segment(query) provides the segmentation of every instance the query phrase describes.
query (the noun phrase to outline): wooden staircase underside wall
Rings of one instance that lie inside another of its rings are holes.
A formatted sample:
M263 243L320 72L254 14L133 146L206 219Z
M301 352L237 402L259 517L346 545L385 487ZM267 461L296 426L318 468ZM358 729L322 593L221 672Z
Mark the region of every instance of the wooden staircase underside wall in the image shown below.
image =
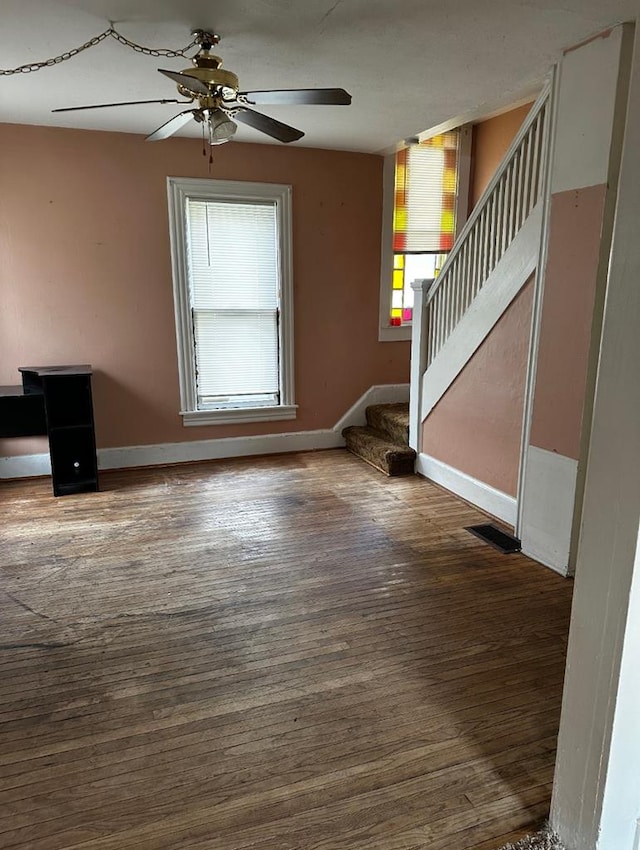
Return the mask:
M541 231L542 211L539 203L516 236L476 297L434 359L422 377L422 384L420 417L423 422L485 339L534 272L537 264Z

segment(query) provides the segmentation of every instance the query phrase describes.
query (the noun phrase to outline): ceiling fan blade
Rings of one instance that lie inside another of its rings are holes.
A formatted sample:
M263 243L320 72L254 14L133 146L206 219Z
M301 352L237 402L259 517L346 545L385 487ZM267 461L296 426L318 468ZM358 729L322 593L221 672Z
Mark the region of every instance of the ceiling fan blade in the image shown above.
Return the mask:
M320 88L318 89L303 89L281 90L239 92L237 97L251 104L290 105L350 105L352 99L350 94L341 88Z
M304 136L303 132L268 116L245 107L242 107L233 112L233 119L241 123L248 125L282 142L287 143L298 140Z
M194 77L181 73L162 69L158 69L158 71L171 79L175 82L192 92L202 95L210 95L211 91L205 83Z
M175 133L185 125L187 124L197 110L194 109L190 110L186 110L176 115L153 132L153 133L146 137L146 141L154 141L163 140L169 137Z
M161 99L159 100L151 100L124 102L118 102L114 103L90 105L64 108L59 108L50 110L55 113L77 111L91 109L117 107L131 105L181 103L187 103L190 101L182 101L175 99Z

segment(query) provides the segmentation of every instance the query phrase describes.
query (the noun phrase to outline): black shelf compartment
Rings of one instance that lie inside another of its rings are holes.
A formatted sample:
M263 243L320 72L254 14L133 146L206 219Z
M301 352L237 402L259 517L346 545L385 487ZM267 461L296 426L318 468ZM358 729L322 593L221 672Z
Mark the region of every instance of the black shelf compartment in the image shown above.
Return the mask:
M98 491L98 477L94 434L93 427L90 425L85 427L52 429L49 433L49 441L53 480L54 496L75 492Z
M35 436L47 434L44 399L43 394L25 394L22 386L5 386L0 388L0 438Z
M43 376L43 383L47 421L50 431L56 428L82 425L93 426L92 398L91 393L91 381L89 375L74 375L70 376Z

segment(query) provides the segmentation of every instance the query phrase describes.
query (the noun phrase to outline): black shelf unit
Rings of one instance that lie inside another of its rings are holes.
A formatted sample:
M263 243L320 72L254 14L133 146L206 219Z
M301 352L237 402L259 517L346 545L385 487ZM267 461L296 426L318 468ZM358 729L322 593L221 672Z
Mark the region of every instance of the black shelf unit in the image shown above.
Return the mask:
M48 438L52 469L53 491L55 496L95 491L99 490L91 384L92 370L88 365L75 366L19 367L22 377L22 387L0 387L0 437L46 434Z

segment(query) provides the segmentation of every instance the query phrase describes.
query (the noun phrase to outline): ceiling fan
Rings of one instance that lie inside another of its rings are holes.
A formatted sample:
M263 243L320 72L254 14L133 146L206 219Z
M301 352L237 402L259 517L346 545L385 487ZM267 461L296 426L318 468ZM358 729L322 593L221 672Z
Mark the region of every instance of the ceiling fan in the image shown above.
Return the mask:
M179 72L157 69L177 84L178 93L188 100L166 99L112 103L53 109L53 113L143 104L172 103L184 104L197 102L197 106L180 112L149 135L146 141L159 141L171 136L193 119L207 130L209 144L215 145L230 141L236 133L238 122L256 129L281 142L287 143L301 139L305 133L297 129L252 109L248 105L350 105L352 96L341 88L300 89L257 91L239 91L238 77L230 71L222 69L222 60L210 52L213 45L219 43L219 36L211 32L196 29L194 35L201 48L192 60L194 67Z

